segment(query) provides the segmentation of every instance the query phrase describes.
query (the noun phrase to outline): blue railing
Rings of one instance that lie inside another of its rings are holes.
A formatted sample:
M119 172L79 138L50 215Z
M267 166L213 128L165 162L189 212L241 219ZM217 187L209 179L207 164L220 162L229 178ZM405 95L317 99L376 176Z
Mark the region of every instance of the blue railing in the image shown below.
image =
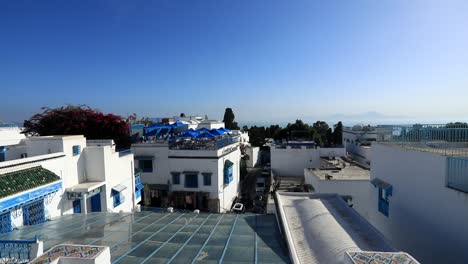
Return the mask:
M468 193L468 158L452 157L447 157L447 187L458 190L463 192Z
M35 256L31 257L31 253L32 245L38 242L38 237L36 236L34 240L0 240L0 263L29 263L30 259L37 257Z
M126 149L128 150L124 150L117 152L119 153L119 157L125 156L128 155L133 154L133 151L130 149Z

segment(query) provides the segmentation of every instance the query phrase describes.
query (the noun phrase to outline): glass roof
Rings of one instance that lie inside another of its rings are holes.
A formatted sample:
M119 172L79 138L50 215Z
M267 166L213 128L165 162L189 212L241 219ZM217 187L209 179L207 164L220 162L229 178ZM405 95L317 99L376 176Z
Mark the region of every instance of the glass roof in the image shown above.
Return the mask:
M144 211L135 213L93 213L86 215L80 214L68 215L34 226L25 226L7 234L0 235L0 240L13 239L31 239L37 234L44 243L44 251L61 243L106 246L110 247L112 263L263 263L290 263L285 243L280 234L274 215L236 214L200 214L175 212L173 213Z

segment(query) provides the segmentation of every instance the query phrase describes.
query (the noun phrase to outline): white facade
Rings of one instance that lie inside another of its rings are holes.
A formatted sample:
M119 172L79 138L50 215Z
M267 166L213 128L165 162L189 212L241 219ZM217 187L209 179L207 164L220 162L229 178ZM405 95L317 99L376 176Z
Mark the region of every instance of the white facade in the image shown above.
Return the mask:
M395 246L410 253L423 263L465 263L468 258L468 253L466 249L468 244L468 226L465 222L468 218L468 194L447 187L447 161L448 157L433 153L416 150L410 150L395 146L380 144L373 144L373 157L371 171L371 179L377 179L384 182L392 188L392 193L388 198L388 217L378 210L379 187L371 187L371 203L370 222L392 241Z
M234 200L238 195L239 191L240 169L240 162L241 156L239 143L235 143L216 150L196 150L170 149L167 143L141 143L131 145L135 156L135 166L143 171L141 174L142 183L151 185L148 191L150 195L154 195L151 189L152 185L160 190L167 191L169 196L175 192L198 193L208 193L210 199L208 207L212 210L220 212L224 212L229 211ZM224 184L224 167L227 159L233 163L233 180L228 184ZM197 174L198 182L197 187L186 187L186 181L187 174L193 174ZM151 163L151 169L144 170L139 160L145 160ZM204 180L204 174L210 175L211 181L210 185L205 185ZM179 183L173 183L173 177L179 177ZM167 206L171 205L170 197L167 197ZM176 174L180 176L172 176ZM160 206L164 206L163 202ZM150 199L151 197L144 196Z
M312 185L315 193L335 193L346 197L348 201L357 212L366 219L369 219L370 197L369 198L370 178L370 172L362 168L352 165L348 163L345 168L329 169L304 169L305 183Z
M249 168L253 168L258 165L260 164L260 149L259 147L247 146L246 149L246 154L248 157L246 161L248 169Z
M320 157L341 157L345 156L345 148L317 148L302 146L280 146L276 145L271 147L271 168L277 176L286 177L304 177L304 169L309 168L320 168Z
M342 136L343 140L343 144L346 149L346 152L351 156L357 161L361 163L369 166L372 158L372 150L371 146L373 142L378 142L387 141L391 138L392 134L392 130L390 128L380 127L372 127L367 130L363 130L361 126L358 126L351 129L347 129L343 130Z
M118 212L122 211L127 212L133 211L136 205L134 168L133 163L133 154L116 152L114 147L109 145L100 147L96 146L87 147L86 139L82 136L49 136L47 137L34 137L24 139L18 147L27 152L27 158L16 159L0 162L0 174L16 172L20 173L25 170L36 168L43 168L57 175L60 179L55 182L49 183L18 193L0 199L0 205L3 209L3 213L10 212L13 226L23 226L23 218L17 215L22 209L22 205L15 205L14 201L25 195L31 197L30 193L36 193L41 192L49 186L60 186L43 197L36 197L44 200L45 219L51 219L66 214L70 214L79 212L86 213L93 211ZM122 189L119 195L120 203L114 206L114 195L116 186ZM88 194L96 195L93 200L94 204ZM11 146L11 150L15 150L15 146ZM28 201L23 201L22 204L28 203Z

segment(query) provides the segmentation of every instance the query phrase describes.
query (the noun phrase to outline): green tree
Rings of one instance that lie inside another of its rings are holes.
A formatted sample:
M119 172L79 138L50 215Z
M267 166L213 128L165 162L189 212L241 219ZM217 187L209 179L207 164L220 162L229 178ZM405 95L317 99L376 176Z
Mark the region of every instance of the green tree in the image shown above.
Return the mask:
M235 120L235 116L232 109L230 108L226 108L224 115L223 121L225 124L225 128L233 130L237 130L240 129L237 123L237 122L233 121Z
M342 145L342 140L343 126L341 121L339 121L336 125L335 123L333 134L333 144L338 145Z

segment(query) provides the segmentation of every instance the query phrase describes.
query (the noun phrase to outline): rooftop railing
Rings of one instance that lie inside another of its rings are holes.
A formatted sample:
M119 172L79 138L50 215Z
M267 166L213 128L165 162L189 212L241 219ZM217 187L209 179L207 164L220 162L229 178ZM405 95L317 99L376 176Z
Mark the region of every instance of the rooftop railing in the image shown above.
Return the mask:
M427 151L447 156L468 156L468 124L462 123L451 123L449 124L419 124L403 126L392 126L392 133L388 140L384 140L389 143L398 145L404 148L414 149L423 151Z
M36 237L32 240L0 240L0 263L28 263L37 256L31 255L32 247L34 244L38 243L38 238Z
M176 139L174 142L170 143L169 148L172 150L217 150L230 145L240 142L240 136L218 136L215 138L202 138L198 139L194 138L187 139L181 138L183 139Z

